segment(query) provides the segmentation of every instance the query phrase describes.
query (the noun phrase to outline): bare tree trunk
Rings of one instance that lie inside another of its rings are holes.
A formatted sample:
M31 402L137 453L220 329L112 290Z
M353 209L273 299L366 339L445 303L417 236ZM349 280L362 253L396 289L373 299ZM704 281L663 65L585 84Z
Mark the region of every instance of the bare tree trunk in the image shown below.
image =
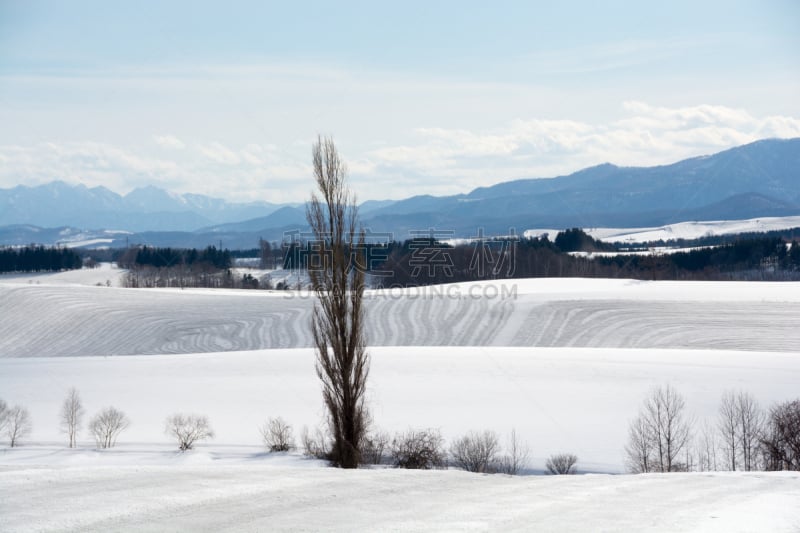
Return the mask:
M718 426L722 439L722 446L726 456L728 470L736 471L737 462L739 425L736 410L736 400L733 392L727 391L723 395L720 405L719 412Z
M757 470L758 466L757 459L763 432L764 420L764 413L753 396L746 392L740 391L736 398L736 407L740 431L740 447L742 458L742 464L745 471Z
M68 435L69 447L73 449L76 445L77 432L79 431L84 412L81 400L78 391L74 388L70 388L62 406L61 417L62 430Z
M684 416L685 402L681 395L670 386L666 385L653 390L643 405L639 415L629 426L629 440L626 450L629 468L635 473L652 471L667 472L686 470L690 465L678 463L681 452L685 451L690 442L691 422Z
M366 382L369 371L369 360L364 333L363 295L365 275L364 262L358 260L358 255L365 249L364 231L357 228L357 210L355 197L346 186L346 169L331 138L319 138L312 151L315 179L321 198L314 194L307 208L306 216L316 240L311 248L308 267L312 287L318 299L312 318L312 333L316 350L316 370L323 386L323 397L328 413L329 428L332 433L334 445L332 461L343 468L356 468L360 462L360 452L367 428L368 417L365 402ZM351 264L351 256L356 258L355 264Z

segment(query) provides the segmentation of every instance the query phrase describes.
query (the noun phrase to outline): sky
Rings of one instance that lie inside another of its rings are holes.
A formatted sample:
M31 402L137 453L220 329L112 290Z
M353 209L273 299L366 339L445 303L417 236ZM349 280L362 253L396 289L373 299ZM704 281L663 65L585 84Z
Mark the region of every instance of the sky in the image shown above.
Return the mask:
M0 0L0 188L46 183L55 180L109 188L122 194L146 185L243 201L302 202L312 193L311 148L318 135L331 136L348 165L350 185L360 200L403 198L419 194L455 194L512 179L553 177L605 162L626 166L665 164L770 137L800 137L800 3L793 0L634 2L432 2L236 2L141 2Z

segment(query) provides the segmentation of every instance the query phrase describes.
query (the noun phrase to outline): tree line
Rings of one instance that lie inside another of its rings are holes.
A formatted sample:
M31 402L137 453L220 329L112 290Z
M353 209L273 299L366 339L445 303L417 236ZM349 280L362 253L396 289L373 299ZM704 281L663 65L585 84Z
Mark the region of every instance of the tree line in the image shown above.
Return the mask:
M628 440L624 449L627 469L632 473L659 473L701 471L800 471L800 399L777 403L768 409L763 409L752 395L745 391L726 391L721 398L716 417L699 423L688 413L685 399L674 387L667 385L653 389L644 400L636 417L629 422ZM356 460L358 465L392 465L399 468L418 469L458 468L469 472L517 475L530 471L530 447L512 430L503 445L496 431L470 431L446 444L439 430L432 428L410 428L391 435L379 429L365 426ZM69 448L76 448L81 431L87 430L99 449L114 448L121 434L132 425L130 418L121 410L113 406L103 408L87 421L85 408L78 391L74 387L68 390L59 412L59 426ZM271 417L255 429L269 452L285 452L300 449L304 455L338 464L339 451L332 433L318 428L313 432L304 427L298 445L291 425L279 417ZM174 439L180 451L191 450L198 442L215 437L215 433L207 416L193 413L175 413L165 418L164 433ZM0 431L5 432L10 447L19 447L30 434L33 425L28 410L19 405L9 406L0 398ZM578 457L570 453L557 453L549 456L545 463L545 474L577 474Z
M686 410L686 403L682 395L673 387L666 385L652 390L643 403L638 414L629 424L629 434L625 452L628 469L634 473L704 471L800 470L800 399L775 404L768 410L763 409L752 395L745 391L726 391L721 398L716 419L697 423Z
M125 249L116 255L117 264L129 271L123 278L123 286L133 288L174 287L179 288L239 288L246 289L259 288L259 281L248 273L237 278L231 270L233 254L228 250L209 246L202 250L165 247L164 248L143 246Z
M19 248L0 248L0 273L19 272L45 272L80 269L83 263L80 255L70 248L37 246L32 245Z
M200 250L194 248L188 249L165 247L157 247L143 246L124 250L116 257L116 261L119 266L125 268L137 268L147 266L158 268L172 267L180 265L191 267L197 265L209 265L217 269L226 269L232 266L232 253L226 249L219 249L214 246L209 246L204 249Z
M800 280L800 242L788 243L779 237L765 237L741 240L719 246L674 253L637 255L624 253L590 255L573 252L606 252L610 245L595 240L581 230L573 229L558 234L553 242L547 236L509 240L498 239L454 245L433 240L414 239L388 245L388 259L372 270L374 283L379 287L410 286L510 278L559 277L625 278L649 280Z

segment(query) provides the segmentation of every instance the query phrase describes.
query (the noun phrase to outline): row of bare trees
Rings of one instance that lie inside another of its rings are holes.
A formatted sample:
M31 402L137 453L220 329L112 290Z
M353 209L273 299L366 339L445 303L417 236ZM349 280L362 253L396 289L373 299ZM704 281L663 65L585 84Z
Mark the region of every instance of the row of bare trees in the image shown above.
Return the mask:
M624 450L629 470L636 473L657 472L734 470L800 470L800 400L779 403L766 412L751 394L745 391L727 391L722 395L716 420L703 422L695 432L695 420L686 412L685 399L672 387L668 385L654 389L644 401L638 415L630 422L628 442Z
M114 446L118 437L130 424L129 418L122 411L110 405L98 412L89 422L87 427L94 438L98 448L110 448ZM85 409L77 389L73 387L69 389L66 397L62 404L60 415L61 429L68 437L68 444L70 448L75 448L77 444L77 437L81 429L85 413Z
M121 412L112 407L107 407L90 420L88 428L96 440L98 447L108 448L113 446L119 433L127 427L129 422L126 416ZM0 431L5 431L8 437L9 447L16 447L20 445L23 439L30 435L32 428L32 421L29 411L24 407L17 405L9 408L5 402L0 398ZM67 435L69 448L75 448L77 436L80 430L85 412L79 395L76 389L72 388L63 403L60 415L61 430Z

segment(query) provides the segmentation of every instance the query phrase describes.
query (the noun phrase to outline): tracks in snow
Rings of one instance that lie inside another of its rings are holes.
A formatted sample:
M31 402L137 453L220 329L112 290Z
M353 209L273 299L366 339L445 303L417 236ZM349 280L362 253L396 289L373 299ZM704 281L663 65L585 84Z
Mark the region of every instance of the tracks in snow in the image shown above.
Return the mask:
M800 305L791 302L763 301L694 302L665 300L617 299L561 300L534 294L520 294L513 297L456 297L443 294L422 296L370 294L366 301L369 345L381 346L512 346L727 349L795 352L800 344L800 328L796 328ZM205 353L273 348L310 347L312 343L308 327L314 300L266 293L249 293L140 290L65 286L24 286L0 285L0 357Z

